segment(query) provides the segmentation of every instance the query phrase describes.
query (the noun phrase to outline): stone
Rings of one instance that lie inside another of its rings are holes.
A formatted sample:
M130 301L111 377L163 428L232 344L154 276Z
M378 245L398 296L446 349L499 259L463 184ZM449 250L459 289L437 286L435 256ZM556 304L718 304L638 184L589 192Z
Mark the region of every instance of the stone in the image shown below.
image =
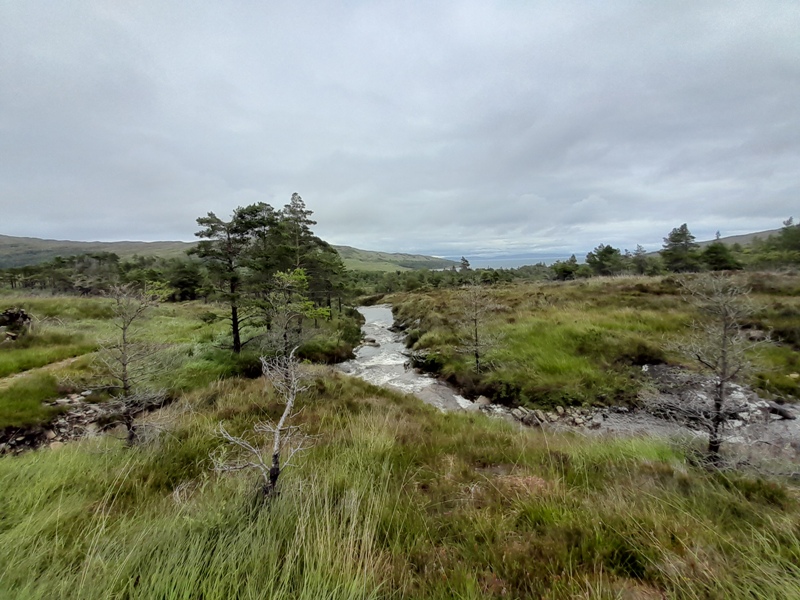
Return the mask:
M85 426L85 430L87 434L95 434L99 432L100 428L98 424L93 422L89 423Z
M487 406L491 404L491 401L485 396L479 396L475 402L475 404L479 405L480 406Z
M92 390L88 390L81 392L81 394L80 395L85 398L90 396L94 393L93 392Z
M511 410L512 417L513 415L517 420L522 420L525 415L525 413L518 408L515 408Z
M585 421L585 419L581 417L574 417L573 421L576 426L580 426L584 425Z
M561 406L557 406L556 409L556 413L557 413L559 417L564 415L565 413L565 411L563 407Z
M66 405L71 403L71 400L68 398L60 398L56 400L55 399L55 404L60 405Z
M800 378L800 374L796 373L792 373L788 375L789 378L794 379L798 379Z
M56 435L55 431L50 430L46 430L45 432L45 436L47 440L51 440L55 439Z
M15 440L17 442L21 442L25 440L26 439L25 436L18 436L20 437L16 437Z
M545 422L546 421L546 417L542 410L535 410L534 413L535 417L541 422Z
M592 419L589 425L591 429L596 429L600 428L603 423L603 419L604 419L603 415L599 414L596 414Z
M57 450L61 448L65 445L63 442L58 441L54 441L49 444L49 448L53 450Z
M559 418L557 414L551 412L547 412L547 417L550 422L554 422L558 421L558 417Z

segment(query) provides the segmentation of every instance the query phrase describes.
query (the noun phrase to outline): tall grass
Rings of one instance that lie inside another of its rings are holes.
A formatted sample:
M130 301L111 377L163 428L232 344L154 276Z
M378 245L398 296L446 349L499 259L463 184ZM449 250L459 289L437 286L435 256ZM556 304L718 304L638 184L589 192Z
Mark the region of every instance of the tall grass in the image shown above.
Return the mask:
M42 404L44 400L58 397L58 387L56 379L52 374L38 373L26 377L20 378L0 387L0 429L7 427L19 427L38 424L47 421L59 412L59 408L47 406Z
M408 397L386 392L334 374L319 371L301 402L300 425L317 440L294 467L284 472L281 495L267 504L255 504L255 479L246 473L222 476L209 471L208 452L222 443L213 433L219 419L232 431L241 432L280 408L259 381L226 380L195 391L165 410L173 425L156 445L125 449L115 440L90 440L62 449L0 459L0 597L19 598L577 598L800 598L800 512L793 490L743 474L709 474L690 465L680 451L660 440L592 440L574 436L551 436L473 414L441 414Z

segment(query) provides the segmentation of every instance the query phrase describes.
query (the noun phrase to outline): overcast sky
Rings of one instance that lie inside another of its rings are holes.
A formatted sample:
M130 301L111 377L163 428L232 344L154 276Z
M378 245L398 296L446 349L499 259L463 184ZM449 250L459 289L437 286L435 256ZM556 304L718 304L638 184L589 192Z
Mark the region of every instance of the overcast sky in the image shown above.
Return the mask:
M800 215L800 1L503 1L181 2L138 0L79 1L0 0L0 234L79 240L192 240L197 217L211 210L226 218L234 207L262 200L280 208L296 190L315 213L317 233L330 242L383 251L413 251L440 255L549 254L584 252L602 242L633 249L637 243L656 249L670 229L686 222L699 239L776 228L790 215Z

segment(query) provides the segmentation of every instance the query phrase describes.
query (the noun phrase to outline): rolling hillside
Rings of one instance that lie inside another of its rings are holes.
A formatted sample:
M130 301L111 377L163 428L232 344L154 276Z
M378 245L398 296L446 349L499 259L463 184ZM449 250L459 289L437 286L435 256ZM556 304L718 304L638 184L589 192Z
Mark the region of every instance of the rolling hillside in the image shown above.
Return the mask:
M0 268L18 267L37 264L50 260L58 256L67 256L90 253L112 252L123 258L129 258L135 255L155 255L165 257L175 257L182 256L195 244L190 242L170 241L148 242L129 241L111 242L86 242L55 240L0 235ZM375 252L344 246L334 246L339 252L348 268L353 270L390 271L427 268L432 269L448 268L452 265L457 265L454 261L421 255Z

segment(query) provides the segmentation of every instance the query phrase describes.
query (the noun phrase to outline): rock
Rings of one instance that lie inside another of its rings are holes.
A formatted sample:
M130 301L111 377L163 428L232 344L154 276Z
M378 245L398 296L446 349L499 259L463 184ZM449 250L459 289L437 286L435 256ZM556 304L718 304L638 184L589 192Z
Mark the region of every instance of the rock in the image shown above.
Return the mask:
M800 378L800 374L796 373L792 373L787 376L792 379L796 379Z
M66 405L71 404L71 400L68 398L62 398L55 400L55 404L60 405Z
M483 396L479 396L475 402L475 404L479 405L480 406L487 406L491 404L491 402L487 397Z
M47 440L51 440L55 439L56 435L57 434L53 431L49 429L45 431L45 436Z
M599 414L596 414L592 419L589 425L591 429L596 429L600 428L603 423L603 419L604 419L603 415Z
M564 415L565 413L565 411L563 407L561 406L557 406L555 410L556 410L556 412L559 417Z
M525 414L520 408L515 408L511 410L512 417L513 415L516 419L521 420L524 418Z
M739 428L743 426L743 421L736 419L732 419L728 421L728 426L732 428Z
M770 413L774 415L778 415L780 418L788 420L794 420L797 418L791 412L784 407L774 402L769 402L768 405Z
M100 428L98 424L94 422L90 422L92 423L88 423L85 427L85 432L88 434L95 434L99 432Z
M573 421L576 426L580 426L584 425L585 421L585 419L581 417L574 417Z
M545 422L546 421L546 417L542 410L535 410L534 412L534 416L541 422Z
M15 438L15 442L21 442L25 440L26 439L25 436L20 436Z
M81 394L80 395L85 398L90 396L94 393L93 392L92 390L88 390L81 392Z
M65 445L63 442L58 441L54 441L49 444L49 448L53 450L57 450L61 448Z

